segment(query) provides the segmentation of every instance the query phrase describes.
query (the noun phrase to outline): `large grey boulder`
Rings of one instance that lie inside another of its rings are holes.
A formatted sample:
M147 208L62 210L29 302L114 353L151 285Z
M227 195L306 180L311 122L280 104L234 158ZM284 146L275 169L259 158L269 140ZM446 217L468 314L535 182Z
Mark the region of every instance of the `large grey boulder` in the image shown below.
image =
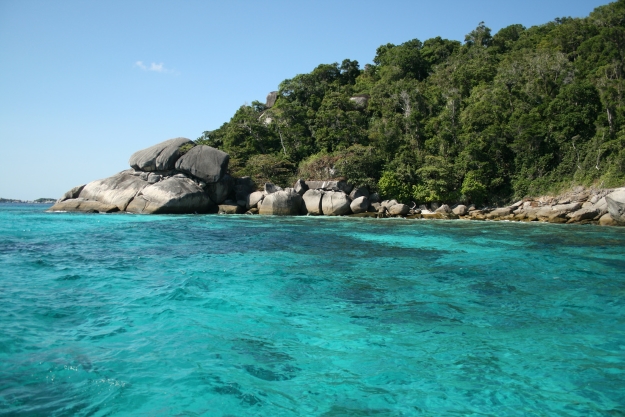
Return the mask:
M305 183L309 189L320 189L330 191L342 191L348 194L353 190L353 186L345 181L336 181L332 180L328 181L319 181L313 180L315 181L305 181Z
M402 204L396 204L389 207L388 206L388 211L389 215L394 216L404 216L408 214L410 209L408 205Z
M552 210L558 211L562 211L573 212L578 210L582 207L582 203L577 202L573 202L573 203L564 204L560 204L552 206Z
M222 179L216 182L206 184L205 188L206 192L209 197L214 203L218 205L223 203L234 191L235 184L235 180L231 176L226 174Z
M363 196L368 198L369 196L369 192L367 188L365 187L354 187L349 196L352 201L358 198Z
M266 100L265 107L268 108L272 108L275 103L277 99L278 93L277 91L272 91L267 95Z
M77 199L80 193L84 188L86 184L82 184L84 185L77 186L66 192L61 198L57 200L57 202L61 202L70 199Z
M323 197L324 191L315 189L309 189L302 196L305 207L308 214L317 215L322 215L323 213L321 203Z
M266 195L259 207L259 214L264 215L298 215L300 212L302 201L302 197L291 189L278 191L273 193Z
M259 203L264 199L265 195L262 191L256 191L252 193L246 198L246 207L248 210L252 208L256 208Z
M602 226L617 226L621 224L612 218L611 214L607 213L606 212L599 220L599 224Z
M486 219L495 219L503 217L510 215L513 211L511 207L505 207L501 208L497 208L493 210L485 215ZM551 213L551 210L548 206L546 209L547 211L544 217L548 217Z
M459 205L452 209L452 211L453 213L459 216L463 216L467 214L468 211L466 206L464 205Z
M191 146L195 146L195 143L186 138L173 138L145 149L136 152L130 157L129 164L135 169L143 171L160 171L173 169L179 157L181 156L180 147L184 145Z
M365 196L361 196L356 198L351 202L350 207L351 211L355 214L363 213L368 211L369 206L369 202L367 197Z
M452 211L448 205L447 204L443 204L434 211L437 213L452 213Z
M597 208L593 207L588 207L586 208L582 208L574 212L567 214L568 219L568 223L575 223L580 222L584 220L591 220L596 217L601 215L601 210Z
M306 182L301 179L298 179L293 187L297 193L303 196L305 192L309 189L307 185L306 186Z
M350 213L350 205L351 201L346 193L341 191L326 191L323 196L321 205L323 214L328 216L343 215Z
M128 204L139 192L150 184L146 181L131 174L126 170L110 177L88 183L82 190L79 195L80 198L87 200L97 201L104 204L115 205L121 211L125 211Z
M242 200L246 200L249 195L256 190L256 186L253 180L249 177L239 177L241 178L236 178L235 183L235 198L237 201Z
M60 211L83 212L92 212L109 213L119 211L118 207L112 204L107 204L91 200L86 200L82 198L74 198L61 201L57 201L53 206L48 209L48 211Z
M174 178L172 177L149 186L143 189L127 206L126 211L135 213L158 214L208 213L216 211L216 205L210 200L205 192L200 186L190 179L184 178Z
M381 206L387 208L387 209L394 205L399 204L399 203L397 200L393 199L391 200L385 200L381 202Z
M608 211L610 215L616 222L621 223L625 223L625 188L621 188L616 190L605 197L606 202Z
M206 145L197 145L177 160L175 167L178 170L189 174L209 184L221 180L226 173L230 156L226 153Z
M265 194L269 194L274 193L278 191L282 191L282 188L272 183L265 183L264 188L264 190Z

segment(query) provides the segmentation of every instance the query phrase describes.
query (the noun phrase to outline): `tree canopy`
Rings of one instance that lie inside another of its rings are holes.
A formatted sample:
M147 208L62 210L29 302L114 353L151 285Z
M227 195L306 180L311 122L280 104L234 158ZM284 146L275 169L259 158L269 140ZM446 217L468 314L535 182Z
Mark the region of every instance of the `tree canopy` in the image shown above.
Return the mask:
M230 153L232 174L271 179L286 185L299 175L312 175L348 179L404 201L498 203L514 198L557 191L571 185L619 186L625 182L625 1L620 0L597 8L587 18L557 18L542 25L528 28L516 23L493 34L483 21L466 35L463 43L438 37L422 41L416 38L399 45L388 43L377 48L372 63L360 68L359 62L346 59L341 63L325 64L280 83L276 104L268 109L260 102L242 106L227 123L197 140Z

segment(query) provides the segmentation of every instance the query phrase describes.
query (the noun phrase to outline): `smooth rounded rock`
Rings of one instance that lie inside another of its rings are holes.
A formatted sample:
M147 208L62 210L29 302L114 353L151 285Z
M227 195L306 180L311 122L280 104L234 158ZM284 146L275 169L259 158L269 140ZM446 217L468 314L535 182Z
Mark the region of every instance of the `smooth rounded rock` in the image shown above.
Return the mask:
M143 180L139 177L132 175L126 171L122 172L107 178L90 182L82 190L79 195L80 198L87 200L97 201L104 204L116 205L120 211L125 211L128 204L139 192L149 185L148 181Z
M408 214L410 209L411 208L407 205L403 204L395 204L389 207L388 208L388 214L394 216L404 216Z
M341 191L326 191L323 196L321 204L323 214L328 216L332 216L343 215L350 213L350 201L348 196L345 192Z
M467 207L464 205L459 205L452 209L452 212L457 215L462 216L466 215L468 212Z
M80 212L91 212L110 213L119 211L119 209L116 205L103 203L91 200L87 200L80 198L68 199L61 201L57 201L53 206L48 209L48 211L57 211Z
M211 183L207 183L204 187L208 196L214 203L218 205L223 203L230 195L234 193L235 181L231 176L226 174L222 179L216 182Z
M173 138L134 153L130 158L129 163L132 168L142 171L160 171L173 169L178 159L182 154L180 147L184 145L191 146L195 146L194 142L186 138Z
M216 211L216 205L210 200L205 192L200 186L190 179L184 178L174 178L172 177L149 186L143 189L128 205L126 211L135 213L146 214L173 214L196 213L207 213Z
M249 209L253 208L257 208L257 205L262 201L265 196L265 194L261 191L256 191L247 196L246 203L246 208Z
M352 201L357 199L358 198L363 196L368 198L369 196L369 192L367 188L365 187L356 187L350 192L349 196Z
M621 188L607 195L605 198L607 205L607 209L609 213L616 222L621 223L625 223L625 188Z
M367 197L365 196L361 196L351 201L350 208L353 213L356 214L367 212L367 211L369 207L369 202Z
M178 170L189 174L209 184L214 183L222 179L226 173L230 156L224 152L206 145L197 145L177 160L175 167Z
M323 190L313 189L309 189L302 196L305 207L308 214L315 215L322 215L323 213L321 204L323 196L325 192Z
M302 197L297 193L282 190L266 195L259 207L259 214L264 215L298 215L300 212L302 201Z

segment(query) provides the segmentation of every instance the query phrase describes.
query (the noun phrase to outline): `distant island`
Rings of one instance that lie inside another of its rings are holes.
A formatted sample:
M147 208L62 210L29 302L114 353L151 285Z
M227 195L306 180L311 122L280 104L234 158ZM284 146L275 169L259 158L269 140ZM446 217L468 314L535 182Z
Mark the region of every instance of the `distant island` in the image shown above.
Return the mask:
M14 199L0 198L0 203L12 203L33 204L51 204L55 203L56 199L52 198L39 198L35 200L22 200Z

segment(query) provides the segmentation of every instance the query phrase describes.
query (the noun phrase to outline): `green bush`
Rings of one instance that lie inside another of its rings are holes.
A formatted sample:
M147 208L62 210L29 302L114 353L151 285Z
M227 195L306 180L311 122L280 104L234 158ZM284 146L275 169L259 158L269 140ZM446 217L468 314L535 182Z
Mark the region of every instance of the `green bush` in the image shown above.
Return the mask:
M260 186L267 182L273 183L282 187L290 187L294 181L294 176L296 169L294 164L290 161L286 159L281 155L269 154L259 154L249 158L245 166L237 170L233 175L238 177L247 176L251 177L255 183Z
M382 175L378 183L378 187L381 197L385 199L390 199L394 198L403 203L407 203L411 201L412 195L412 189L411 185L403 181L395 172L385 171Z
M487 187L483 184L480 173L476 171L469 171L465 176L462 185L461 191L463 198L465 202L477 204L479 205L483 203L487 195Z

